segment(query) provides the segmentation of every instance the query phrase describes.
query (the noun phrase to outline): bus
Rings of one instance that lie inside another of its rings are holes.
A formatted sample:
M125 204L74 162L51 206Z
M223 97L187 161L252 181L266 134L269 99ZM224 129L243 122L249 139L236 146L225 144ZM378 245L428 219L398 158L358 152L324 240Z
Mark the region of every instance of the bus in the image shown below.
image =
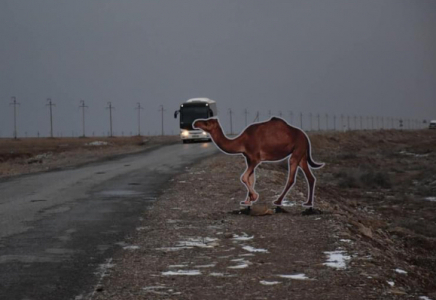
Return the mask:
M206 119L217 115L217 109L216 102L208 98L194 98L188 100L180 105L180 109L174 112L174 119L180 114L180 137L183 143L186 143L192 141L199 141L203 140L207 141L211 141L210 136L205 132L201 130L193 128L193 122L197 119Z

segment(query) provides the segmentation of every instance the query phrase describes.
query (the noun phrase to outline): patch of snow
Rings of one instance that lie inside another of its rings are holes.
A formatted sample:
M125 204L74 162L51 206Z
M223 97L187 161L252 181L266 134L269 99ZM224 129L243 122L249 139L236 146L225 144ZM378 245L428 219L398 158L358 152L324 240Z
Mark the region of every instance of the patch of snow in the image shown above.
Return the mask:
M419 296L419 299L422 300L432 300L432 299L426 296Z
M425 200L433 202L436 202L436 197L426 197Z
M177 251L187 249L191 249L194 247L164 247L160 248L156 248L156 250L167 251Z
M399 273L400 274L407 274L407 271L397 268L396 270L395 268L395 272Z
M296 202L294 201L290 201L285 199L283 200L281 205L285 207L292 207L296 205Z
M179 270L175 271L172 271L162 272L162 275L165 276L180 276L178 275L186 276L190 276L201 275L201 272L198 270Z
M213 264L201 265L193 266L196 268L208 268L215 267L216 265L214 262Z
M85 144L87 146L104 146L108 145L108 143L103 141L95 141Z
M340 242L351 243L352 241L353 240L347 239L340 239Z
M266 285L274 285L279 284L282 282L276 281L267 281L263 280L259 282L261 283L259 284Z
M167 287L165 286L151 286L147 287L144 287L143 290L148 290L163 289L167 289Z
M310 279L303 273L299 273L301 274L287 275L278 275L279 277L288 279L301 280L306 280Z
M242 257L250 257L255 256L255 255L251 253L246 253L248 254L240 254L237 256Z
M190 238L186 241L179 241L177 246L180 247L189 247L208 248L212 248L218 245L219 244L215 241L219 240L215 238L211 238L207 237L205 238L199 237L195 237L197 238Z
M405 155L417 157L426 157L430 154L426 153L428 154L418 154L409 152L402 150L404 151L400 151L399 153Z
M248 264L244 264L246 263L242 264L239 264L235 266L230 266L227 268L232 269L238 269L247 268L248 266Z
M239 258L241 259L233 259L230 261L234 262L238 262L245 261L245 259L243 258Z
M259 248L255 248L251 246L250 246L246 245L248 246L243 246L242 249L243 249L250 252L268 253L269 253L269 251L265 249Z
M351 258L350 256L343 254L346 252L344 251L340 251L336 250L338 251L324 252L328 257L327 260L328 261L324 263L324 265L338 269L346 269L346 261L350 260Z
M387 281L387 282L392 288L395 284L394 281Z
M250 240L254 238L254 236L249 236L245 233L241 233L243 234L241 235L234 234L232 239L236 241L245 241Z
M187 265L182 264L180 265L169 265L168 268L183 268L189 266Z
M137 227L136 230L139 231L146 230L150 228L147 226L143 227Z
M124 246L123 249L126 250L136 250L140 248L139 246L133 245L127 245L129 246Z
M230 266L227 268L234 269L240 269L245 268L252 264L251 262L246 260L242 258L240 259L234 259L230 261L234 262L238 264L234 266Z

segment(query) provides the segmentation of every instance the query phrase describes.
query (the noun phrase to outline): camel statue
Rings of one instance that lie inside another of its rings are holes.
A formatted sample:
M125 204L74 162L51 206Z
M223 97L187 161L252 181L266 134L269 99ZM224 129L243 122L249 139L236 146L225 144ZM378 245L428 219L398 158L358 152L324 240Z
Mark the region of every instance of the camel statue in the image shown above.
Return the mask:
M241 178L242 183L245 185L248 191L246 200L239 204L249 206L259 199L259 194L254 190L255 180L255 170L258 165L263 162L279 161L289 158L289 173L287 182L285 188L278 198L272 203L280 207L283 199L294 184L298 168L302 168L309 186L307 201L302 206L313 207L314 201L314 191L316 180L311 171L310 167L316 169L323 167L324 164L320 164L313 161L311 157L311 145L308 137L302 130L289 125L285 120L277 117L272 117L269 121L251 124L236 138L230 139L226 137L217 118L201 119L195 120L193 124L194 128L201 129L209 133L213 141L219 149L228 154L242 154L246 160L247 167Z

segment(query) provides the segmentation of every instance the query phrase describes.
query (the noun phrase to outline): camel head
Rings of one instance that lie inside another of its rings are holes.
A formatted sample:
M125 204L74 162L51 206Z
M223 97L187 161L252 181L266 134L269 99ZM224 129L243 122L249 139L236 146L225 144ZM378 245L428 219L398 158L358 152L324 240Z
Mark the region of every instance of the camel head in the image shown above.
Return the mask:
M211 119L201 119L197 120L193 123L193 127L201 129L209 133L220 127L220 126L217 119L213 118L209 118Z

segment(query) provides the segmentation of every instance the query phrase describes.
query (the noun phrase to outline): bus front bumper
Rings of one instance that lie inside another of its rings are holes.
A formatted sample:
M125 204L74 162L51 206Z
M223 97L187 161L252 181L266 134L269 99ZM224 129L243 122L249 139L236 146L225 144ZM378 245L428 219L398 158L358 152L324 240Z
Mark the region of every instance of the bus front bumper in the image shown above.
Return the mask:
M210 136L206 132L199 130L181 130L180 135L181 139L184 140L210 140Z

